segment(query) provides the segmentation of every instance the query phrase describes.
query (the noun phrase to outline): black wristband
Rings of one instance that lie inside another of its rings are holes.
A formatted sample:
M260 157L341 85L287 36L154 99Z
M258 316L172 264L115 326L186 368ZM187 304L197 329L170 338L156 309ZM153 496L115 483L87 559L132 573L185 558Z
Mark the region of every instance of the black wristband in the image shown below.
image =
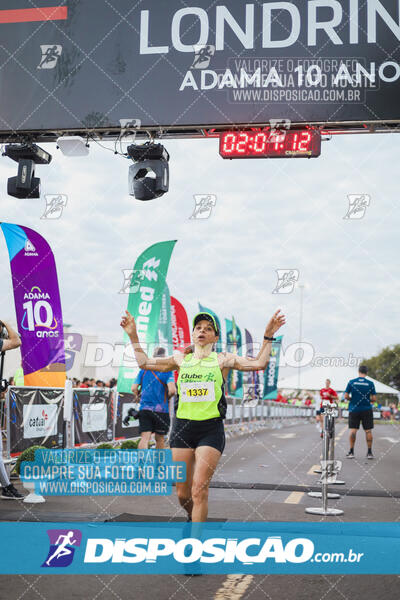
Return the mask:
M264 336L264 340L271 341L276 341L276 338L274 337L270 337Z

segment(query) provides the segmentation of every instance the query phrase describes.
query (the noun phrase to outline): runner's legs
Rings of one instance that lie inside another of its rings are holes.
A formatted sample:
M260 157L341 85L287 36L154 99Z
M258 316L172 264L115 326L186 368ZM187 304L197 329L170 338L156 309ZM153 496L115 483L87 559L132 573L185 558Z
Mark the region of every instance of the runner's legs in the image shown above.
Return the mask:
M186 482L176 482L176 488L179 501L181 505L187 512L189 517L191 517L193 508L192 493L192 484L195 462L195 450L191 448L172 448L172 455L173 461L182 461L186 463Z
M193 477L193 482L191 492L193 503L192 522L203 522L207 520L208 510L208 499L209 485L218 464L221 454L219 450L210 446L198 446L195 451L195 467Z

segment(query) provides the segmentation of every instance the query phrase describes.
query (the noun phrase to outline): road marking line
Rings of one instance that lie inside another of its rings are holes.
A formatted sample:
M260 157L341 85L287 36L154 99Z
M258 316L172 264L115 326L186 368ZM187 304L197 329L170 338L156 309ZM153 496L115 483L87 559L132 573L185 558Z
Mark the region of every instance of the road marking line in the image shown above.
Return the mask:
M226 579L221 586L217 591L214 597L214 600L239 600L241 599L254 578L254 575L243 575L229 574Z
M301 500L304 495L304 492L300 492L294 491L288 496L284 502L285 503L294 504L298 504Z

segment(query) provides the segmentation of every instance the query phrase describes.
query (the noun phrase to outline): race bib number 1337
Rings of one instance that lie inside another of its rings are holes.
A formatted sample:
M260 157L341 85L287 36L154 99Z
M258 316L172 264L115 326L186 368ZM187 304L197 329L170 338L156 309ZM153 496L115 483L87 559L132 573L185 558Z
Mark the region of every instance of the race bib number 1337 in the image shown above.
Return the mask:
M181 401L186 402L204 402L202 401L210 402L215 399L215 390L213 382L186 382L181 384L181 392L180 397Z

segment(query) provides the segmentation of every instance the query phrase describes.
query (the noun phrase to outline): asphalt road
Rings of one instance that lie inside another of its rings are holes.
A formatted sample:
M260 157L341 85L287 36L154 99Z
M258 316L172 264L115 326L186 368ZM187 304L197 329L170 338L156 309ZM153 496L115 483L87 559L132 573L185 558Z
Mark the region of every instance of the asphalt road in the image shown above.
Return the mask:
M331 490L340 493L341 499L329 501L329 506L343 509L344 514L338 517L326 517L307 514L304 508L321 505L321 501L307 496L307 490L316 489L318 476L314 472L321 457L321 441L314 425L302 424L259 432L229 439L211 488L209 500L209 517L215 519L246 521L295 521L316 522L337 520L346 521L398 521L400 517L400 425L377 424L374 433L374 460L366 460L366 446L363 431L359 432L354 460L344 458L348 448L347 424L338 422L336 430L335 458L343 462L340 478L345 481L345 485L331 486ZM167 575L66 576L58 575L34 576L0 576L0 599L17 600L37 598L48 600L64 597L99 600L120 599L147 599L149 594L161 600L198 600L206 598L221 600L309 600L398 600L400 596L400 576L354 575L339 576L325 575L300 576L266 575L205 575L198 577ZM55 521L157 520L180 519L184 516L175 497L87 497L49 497L45 504L29 505L18 502L0 502L0 520Z

